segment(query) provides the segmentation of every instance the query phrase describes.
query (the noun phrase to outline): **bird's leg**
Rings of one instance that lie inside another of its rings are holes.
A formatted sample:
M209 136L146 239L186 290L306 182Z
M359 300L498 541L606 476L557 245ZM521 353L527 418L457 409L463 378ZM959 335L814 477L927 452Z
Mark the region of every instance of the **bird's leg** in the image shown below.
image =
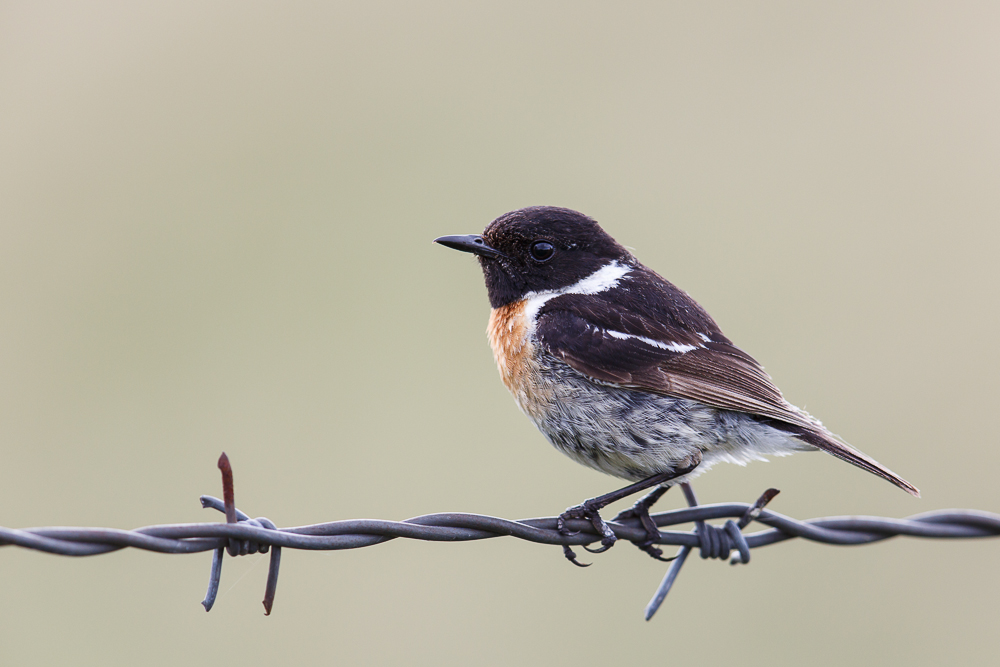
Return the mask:
M572 519L585 519L590 521L601 538L602 547L595 549L583 548L594 553L600 553L612 547L617 538L599 514L600 510L614 502L650 487L659 485L690 473L701 463L701 453L697 452L690 463L681 468L655 475L617 490L585 501L581 504L569 508L558 517L557 528L561 535L569 535L576 534L566 528L565 521ZM569 545L562 545L566 558L576 565L583 567L588 566L576 560L576 555Z
M674 557L664 558L662 549L653 545L660 534L658 528L650 515L649 510L653 504L669 490L671 486L659 486L636 502L632 507L621 512L612 520L618 522L636 517L646 531L646 539L640 542L634 542L635 545L655 559L665 562L673 561Z

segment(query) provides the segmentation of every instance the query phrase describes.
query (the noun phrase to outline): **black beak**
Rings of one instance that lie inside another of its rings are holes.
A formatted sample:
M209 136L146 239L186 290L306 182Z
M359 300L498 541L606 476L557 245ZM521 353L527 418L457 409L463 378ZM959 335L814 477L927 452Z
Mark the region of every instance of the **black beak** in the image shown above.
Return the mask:
M505 257L502 253L486 244L486 243L480 235L460 235L456 236L443 236L434 240L434 242L459 251L467 252L490 258Z

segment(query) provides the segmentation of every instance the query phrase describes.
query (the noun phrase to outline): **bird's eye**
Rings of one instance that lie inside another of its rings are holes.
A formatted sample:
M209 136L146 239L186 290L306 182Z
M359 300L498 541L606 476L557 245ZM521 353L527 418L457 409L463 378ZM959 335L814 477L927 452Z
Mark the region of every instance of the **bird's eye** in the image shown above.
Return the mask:
M531 246L530 251L532 258L539 262L544 262L549 260L555 253L555 248L551 243L544 241L538 241Z

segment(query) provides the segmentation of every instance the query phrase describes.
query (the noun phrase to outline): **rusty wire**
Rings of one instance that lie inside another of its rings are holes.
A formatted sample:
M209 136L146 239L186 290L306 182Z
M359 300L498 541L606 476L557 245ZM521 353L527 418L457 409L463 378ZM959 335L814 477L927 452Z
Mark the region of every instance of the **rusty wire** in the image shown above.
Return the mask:
M224 453L218 462L223 478L224 501L211 496L201 496L202 506L226 513L227 523L191 523L150 526L131 530L104 528L55 527L16 529L0 527L0 546L12 545L65 556L92 556L130 547L160 553L183 553L214 552L208 592L202 604L210 611L217 594L225 550L232 556L271 552L264 604L266 614L270 614L276 588L282 549L325 550L352 549L376 545L396 538L454 542L509 536L540 544L561 545L586 545L600 540L589 520L570 520L567 525L578 533L566 536L556 530L557 516L516 521L469 513L438 513L397 521L364 519L346 520L281 529L264 517L253 519L235 507L231 466ZM698 549L702 558L727 559L734 550L733 564L749 562L749 550L795 538L833 545L863 545L899 536L950 539L1000 537L1000 515L983 511L954 509L928 512L901 519L863 516L826 517L800 521L763 508L778 492L770 488L757 502L699 505L689 485L684 487L690 507L651 515L658 528L694 522L694 531L661 531L656 543L681 547L646 611L647 621L656 612L692 549ZM641 542L647 535L637 519L608 523L619 539ZM744 535L742 531L752 521L770 528ZM723 526L712 526L705 521L729 519Z

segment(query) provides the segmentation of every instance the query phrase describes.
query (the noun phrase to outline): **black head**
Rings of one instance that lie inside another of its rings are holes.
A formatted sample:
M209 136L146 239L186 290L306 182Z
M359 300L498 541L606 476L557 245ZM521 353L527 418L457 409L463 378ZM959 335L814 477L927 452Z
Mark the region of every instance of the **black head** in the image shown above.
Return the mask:
M575 283L615 260L628 264L635 261L627 251L602 230L596 221L578 212L558 207L530 207L508 213L496 219L479 235L439 237L435 242L459 250L477 254L482 267L491 304L494 308L520 300L528 293L559 289Z

